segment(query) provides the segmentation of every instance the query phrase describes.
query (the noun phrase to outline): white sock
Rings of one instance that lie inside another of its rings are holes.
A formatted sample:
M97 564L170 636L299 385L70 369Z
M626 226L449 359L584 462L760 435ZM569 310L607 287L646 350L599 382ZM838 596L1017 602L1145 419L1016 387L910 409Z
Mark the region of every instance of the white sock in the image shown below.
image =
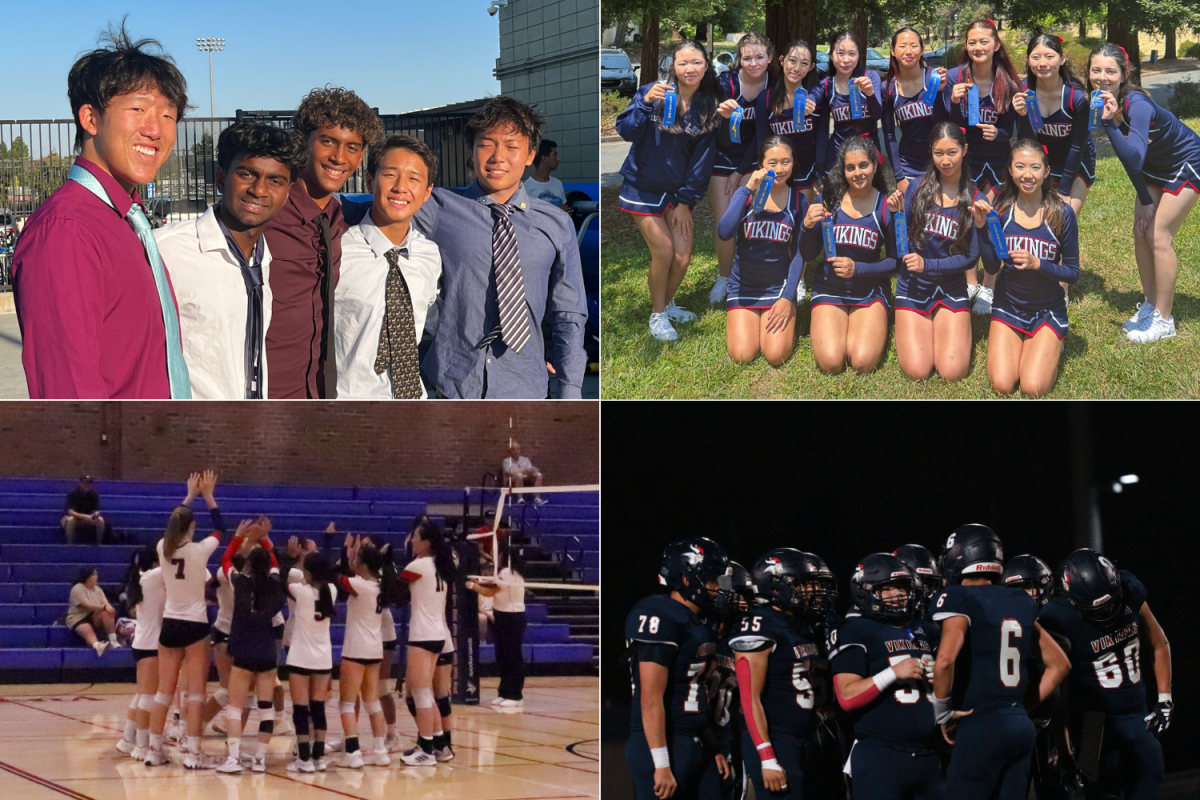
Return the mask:
M124 731L123 739L127 742L132 743L136 743L136 734L137 730L136 723L131 720L127 720Z
M228 753L230 757L236 760L240 757L240 738L232 738L227 740Z
M92 644L93 648L99 653L102 648L107 644L98 640L98 641Z
M268 744L260 741L256 745L256 758L265 758L267 747L268 749Z
M201 751L200 743L201 739L199 736L189 736L187 738L187 748L189 752L196 755L200 755Z
M136 745L141 748L145 749L148 745L149 741L149 729L136 729Z
M156 752L161 752L163 748L162 742L164 737L160 734L149 733L149 743L152 750Z
M394 737L397 733L397 723L387 724L387 737Z

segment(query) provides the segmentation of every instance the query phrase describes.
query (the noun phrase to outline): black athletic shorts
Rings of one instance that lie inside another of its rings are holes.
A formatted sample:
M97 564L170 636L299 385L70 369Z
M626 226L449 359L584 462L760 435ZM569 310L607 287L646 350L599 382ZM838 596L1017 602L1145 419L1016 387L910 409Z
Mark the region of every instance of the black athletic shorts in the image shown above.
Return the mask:
M233 659L234 666L257 674L258 673L275 671L277 667L274 659L269 660L253 659L239 659L236 655Z
M394 651L397 647L398 643L398 639L394 639L392 640L383 642L383 649L386 651Z
M290 674L305 676L314 676L327 675L331 674L332 669L326 669L322 670L300 667L292 665L288 665L287 668Z
M437 666L451 665L453 662L454 653L440 653L437 659Z
M342 661L348 661L366 666L373 665L377 665L381 663L382 659L363 659L343 656Z
M158 649L150 650L131 648L136 663L146 658L154 658L158 656Z
M211 638L213 646L220 644L229 642L229 634L221 631L214 627L211 634Z
M409 641L408 646L418 648L436 654L440 654L445 645L445 639L433 641Z
M71 630L74 631L81 625L86 623L91 625L95 628L95 624L93 621L92 613L88 613L85 617L78 622L71 626Z
M210 636L212 631L209 623L164 618L162 622L159 640L160 647L176 649L185 648Z

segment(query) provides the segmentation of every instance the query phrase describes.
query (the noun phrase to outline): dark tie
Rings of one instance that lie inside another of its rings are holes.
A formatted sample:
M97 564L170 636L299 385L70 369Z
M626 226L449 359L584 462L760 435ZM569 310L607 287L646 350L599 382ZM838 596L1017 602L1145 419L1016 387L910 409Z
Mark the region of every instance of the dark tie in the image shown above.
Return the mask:
M402 252L401 248L392 248L385 255L389 268L386 284L386 310L380 334L377 358L373 367L378 375L388 371L391 384L392 397L396 399L421 399L422 389L419 370L418 343L415 334L415 325L410 293L399 265L399 258Z
M263 280L261 262L251 265L241 258L241 273L246 287L248 299L245 346L245 399L259 399L263 398L262 361L264 322L263 301ZM236 252L241 255L240 247Z
M324 355L324 399L335 399L337 395L337 373L335 347L330 345L334 323L334 301L335 289L332 276L333 265L332 240L329 219L324 213L315 218L320 229L322 246L325 256L325 268L322 284L324 298L324 329L321 341L321 351Z
M510 216L513 210L511 204L491 203L490 207L494 222L492 243L499 315L499 323L483 340L481 347L489 345L497 338L501 338L509 348L519 353L531 338L531 332L515 231Z

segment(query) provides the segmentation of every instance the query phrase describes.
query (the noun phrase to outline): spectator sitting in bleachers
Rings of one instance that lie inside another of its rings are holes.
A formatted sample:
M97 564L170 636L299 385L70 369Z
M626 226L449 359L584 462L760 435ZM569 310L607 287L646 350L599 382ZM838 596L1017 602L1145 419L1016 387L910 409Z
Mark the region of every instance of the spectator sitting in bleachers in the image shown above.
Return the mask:
M100 498L92 484L92 479L88 474L80 477L78 485L67 495L64 514L60 522L63 529L67 543L74 543L77 528L82 534L81 539L97 543L108 542L111 537L111 525L99 512Z
M70 592L70 605L65 618L66 625L97 651L97 655L103 655L107 648L117 649L121 647L116 637L115 612L102 589L98 586L98 571L93 568L85 568L78 576ZM107 635L107 641L100 640L97 635L98 629Z
M532 464L529 458L521 455L519 442L513 439L508 450L508 455L502 463L502 471L505 482L512 487L543 486L543 476L540 470ZM534 502L536 506L545 505L547 501L540 495L535 495ZM525 503L525 494L519 494L516 502Z

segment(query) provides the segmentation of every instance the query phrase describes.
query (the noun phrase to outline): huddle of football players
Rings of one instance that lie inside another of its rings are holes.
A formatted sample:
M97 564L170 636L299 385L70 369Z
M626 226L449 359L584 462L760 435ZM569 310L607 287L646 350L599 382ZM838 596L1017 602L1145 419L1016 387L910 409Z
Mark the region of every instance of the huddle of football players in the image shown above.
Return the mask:
M746 570L712 540L697 536L672 543L664 549L659 579L671 592L641 599L627 617L625 641L633 679L631 731L626 753L638 800L743 800L753 783L754 800L785 797L812 800L1025 800L1032 786L1038 800L1090 798L1118 791L1128 800L1157 799L1165 773L1159 737L1168 729L1172 713L1170 652L1166 637L1146 602L1146 590L1136 577L1089 548L1067 556L1056 575L1035 555L1019 555L1005 563L1000 537L986 525L970 524L953 531L936 560L926 548L912 544L861 558L849 580L851 606L843 617L836 612L837 579L820 556L790 548L773 548ZM1158 700L1149 710L1141 670L1143 645L1151 650Z

